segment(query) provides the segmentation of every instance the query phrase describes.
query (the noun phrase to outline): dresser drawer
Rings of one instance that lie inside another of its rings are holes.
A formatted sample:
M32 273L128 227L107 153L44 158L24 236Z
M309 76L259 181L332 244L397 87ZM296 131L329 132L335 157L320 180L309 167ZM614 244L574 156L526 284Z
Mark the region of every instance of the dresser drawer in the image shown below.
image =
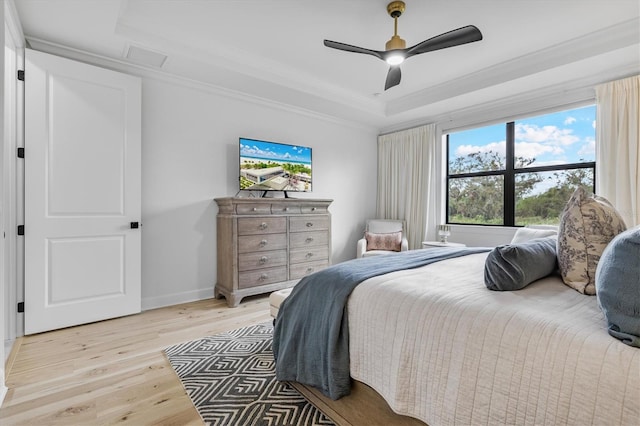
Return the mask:
M328 206L302 205L301 208L301 213L304 214L327 214L328 212Z
M268 251L280 249L286 249L287 243L286 233L281 234L248 235L238 237L238 253L245 253L259 251Z
M266 217L250 218L238 218L238 235L270 234L277 233L286 233L286 217Z
M286 266L287 260L287 252L284 248L283 250L261 252L245 253L239 254L238 259L238 270L241 271L252 270L262 268L267 268L279 266Z
M329 230L330 218L326 216L300 216L298 217L291 217L289 220L289 226L290 232L300 232L320 230Z
M294 250L290 251L289 260L291 264L314 261L324 260L328 259L328 246L320 246L318 247L310 247L305 250Z
M271 205L267 203L259 203L251 204L252 203L243 204L245 203L236 205L236 212L238 215L253 214L271 214Z
M272 204L271 207L271 213L274 214L300 214L301 210L300 211L300 206L294 205L289 205L289 206L277 204Z
M299 279L303 277L328 267L328 261L326 260L324 261L309 262L293 265L290 266L290 279Z
M329 239L329 233L326 231L313 231L311 232L306 232L290 233L290 248L293 249L311 247L324 246L328 247Z
M281 267L277 267L264 269L260 269L251 271L239 272L238 277L238 288L248 288L262 286L267 284L285 281L287 280L287 269L285 265Z

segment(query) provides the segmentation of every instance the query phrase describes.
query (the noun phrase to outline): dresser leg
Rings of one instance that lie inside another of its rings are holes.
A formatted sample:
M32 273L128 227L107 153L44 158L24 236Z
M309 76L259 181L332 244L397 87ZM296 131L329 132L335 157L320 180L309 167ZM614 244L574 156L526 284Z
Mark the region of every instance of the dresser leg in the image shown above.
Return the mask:
M240 302L242 299L242 297L238 297L235 295L227 295L226 298L228 306L234 308L239 306Z

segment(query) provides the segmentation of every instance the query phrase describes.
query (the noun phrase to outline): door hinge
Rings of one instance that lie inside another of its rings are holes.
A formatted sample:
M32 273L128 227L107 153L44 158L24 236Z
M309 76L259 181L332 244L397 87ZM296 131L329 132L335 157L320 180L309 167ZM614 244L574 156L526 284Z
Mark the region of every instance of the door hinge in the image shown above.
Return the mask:
M24 313L24 302L18 302L17 307L17 312L20 313Z
M17 154L18 158L20 158L24 159L25 155L25 148L23 147L18 147L17 150Z
M17 76L18 80L23 81L25 81L25 71L23 70L18 70L17 72Z
M18 228L17 233L19 236L23 236L24 234L24 225L18 225Z

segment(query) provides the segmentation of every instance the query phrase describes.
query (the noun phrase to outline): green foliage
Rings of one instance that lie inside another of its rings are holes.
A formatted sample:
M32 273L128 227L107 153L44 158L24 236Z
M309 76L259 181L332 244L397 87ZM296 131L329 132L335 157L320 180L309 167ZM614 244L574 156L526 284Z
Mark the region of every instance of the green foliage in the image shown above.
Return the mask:
M530 197L518 199L516 206L516 225L526 225L532 223L525 220L525 218L532 217L536 217L541 218L542 223L547 223L558 224L563 210L567 201L578 186L584 187L588 192L592 190L593 186L593 174L591 169L575 169L571 170L553 172L552 176L546 178L555 182L555 186L542 193Z
M593 189L593 174L591 169L574 169L543 173L518 172L515 176L516 225L539 224L557 224L561 213L567 201L577 186L583 186L589 190ZM504 181L502 174L476 177L449 178L449 221L454 223L503 225ZM471 173L481 171L505 170L504 158L495 151L473 153L463 157L459 157L450 164L450 174ZM515 162L516 169L528 167L535 162L535 158L516 157ZM533 194L535 186L546 181L554 182L545 192Z
M311 174L311 169L308 167L302 164L283 163L282 165L283 169L289 173L290 175L301 174L306 174L310 176Z

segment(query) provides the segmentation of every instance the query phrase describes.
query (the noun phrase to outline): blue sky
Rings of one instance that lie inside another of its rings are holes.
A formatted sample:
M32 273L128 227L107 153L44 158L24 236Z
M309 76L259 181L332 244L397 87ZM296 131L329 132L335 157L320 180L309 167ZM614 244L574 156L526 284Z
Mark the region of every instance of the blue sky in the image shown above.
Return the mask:
M268 160L306 163L311 164L311 148L291 145L268 142L245 139L240 139L240 156L256 158Z
M527 118L515 121L515 142L516 156L537 159L531 166L539 166L579 162L580 160L587 161L595 161L595 129L596 109L595 105ZM494 150L504 155L505 149L505 124L489 126L450 134L450 154L451 160L474 152Z

